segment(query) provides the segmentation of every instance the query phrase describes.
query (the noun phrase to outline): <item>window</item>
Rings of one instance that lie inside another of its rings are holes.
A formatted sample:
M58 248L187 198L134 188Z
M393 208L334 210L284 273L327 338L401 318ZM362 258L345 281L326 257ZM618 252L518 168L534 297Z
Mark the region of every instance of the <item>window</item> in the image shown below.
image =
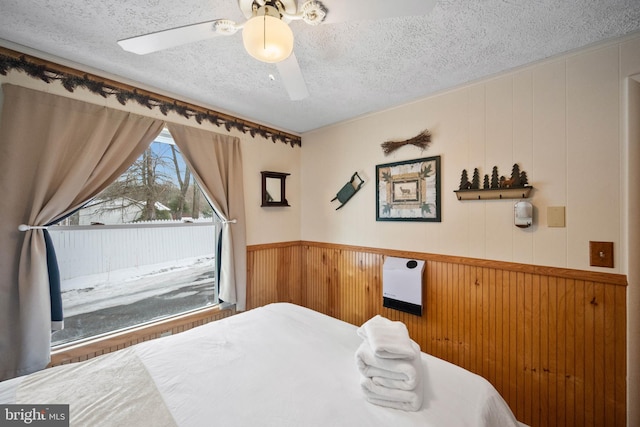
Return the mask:
M219 221L184 162L168 131L164 131L122 176L77 212L56 226L49 229L56 250L61 276L61 288L65 319L65 329L52 335L52 346L80 340L142 324L218 303L215 255Z

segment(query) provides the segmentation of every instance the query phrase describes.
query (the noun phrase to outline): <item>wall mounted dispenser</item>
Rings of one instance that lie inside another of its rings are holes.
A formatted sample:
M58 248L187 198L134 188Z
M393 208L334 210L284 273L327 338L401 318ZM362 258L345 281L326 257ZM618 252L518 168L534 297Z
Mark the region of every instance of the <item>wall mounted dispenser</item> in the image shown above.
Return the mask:
M527 228L532 225L533 207L531 203L526 201L518 201L514 206L514 222L517 227L522 228Z

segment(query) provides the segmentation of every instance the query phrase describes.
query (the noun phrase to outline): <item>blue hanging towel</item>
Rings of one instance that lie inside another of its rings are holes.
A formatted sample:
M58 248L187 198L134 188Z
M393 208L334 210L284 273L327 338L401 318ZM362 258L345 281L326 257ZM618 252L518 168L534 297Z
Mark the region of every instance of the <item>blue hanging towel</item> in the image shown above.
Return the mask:
M57 259L53 242L48 231L45 228L44 232L44 236L46 248L47 262L47 267L49 279L51 314L51 329L54 331L63 329L63 319L64 321L61 293L60 274Z

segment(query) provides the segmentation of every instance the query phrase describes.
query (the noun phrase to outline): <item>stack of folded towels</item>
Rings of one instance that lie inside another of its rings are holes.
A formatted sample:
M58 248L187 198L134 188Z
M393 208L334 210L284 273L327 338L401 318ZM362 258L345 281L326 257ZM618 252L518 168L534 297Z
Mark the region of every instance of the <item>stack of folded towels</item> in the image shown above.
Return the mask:
M356 352L356 361L358 369L361 374L361 385L366 398L370 403L407 411L417 411L421 408L423 399L422 372L421 354L419 345L410 339L407 328L402 322L389 320L381 316L377 315L362 325L357 331L358 335L364 340Z

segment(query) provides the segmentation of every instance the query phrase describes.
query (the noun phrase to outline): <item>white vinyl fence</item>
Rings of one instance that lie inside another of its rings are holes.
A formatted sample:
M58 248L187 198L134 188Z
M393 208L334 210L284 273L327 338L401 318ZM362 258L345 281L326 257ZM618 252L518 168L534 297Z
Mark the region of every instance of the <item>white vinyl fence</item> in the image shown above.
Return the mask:
M198 257L214 257L216 250L217 226L214 222L178 223L157 221L152 223L119 225L73 226L50 226L49 231L56 251L62 280L83 276L106 273L121 269L134 268Z

